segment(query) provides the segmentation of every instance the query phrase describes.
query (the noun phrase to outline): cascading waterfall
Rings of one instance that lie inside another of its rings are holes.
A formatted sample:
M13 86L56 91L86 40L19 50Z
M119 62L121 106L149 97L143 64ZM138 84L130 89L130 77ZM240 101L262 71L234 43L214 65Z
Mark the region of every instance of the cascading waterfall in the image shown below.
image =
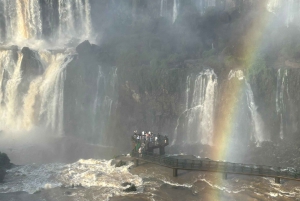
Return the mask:
M175 143L178 137L178 132L182 132L182 134L186 134L186 143L200 143L204 144L213 145L214 120L215 106L216 93L217 85L217 77L213 70L208 69L195 76L197 77L189 76L187 78L186 85L186 110L182 113L178 119L177 124L174 135L174 140L172 144L176 144ZM194 80L192 87L192 80Z
M216 5L216 1L214 0L194 0L196 1L195 4L196 5L198 9L202 16L204 14L207 8L211 7L215 7Z
M266 131L264 128L264 124L262 119L260 115L257 111L257 107L255 103L254 98L253 92L250 85L247 81L245 81L246 87L247 102L249 110L250 110L252 119L252 123L254 127L254 131L252 134L252 140L253 140L259 145L261 142L270 140L266 133Z
M251 86L245 78L243 70L231 70L228 75L228 79L229 81L235 77L239 82L243 82L245 87L244 88L245 90L241 94L237 104L239 108L237 112L235 122L234 122L232 131L234 136L235 140L241 141L242 139L247 141L251 140L259 146L261 142L270 140L267 132L264 127L264 123L260 115L257 110L257 107L254 100L254 95ZM249 136L244 136L245 131L248 127L251 131ZM251 122L250 125L246 122ZM242 132L240 131L245 130Z
M90 36L91 30L90 9L90 7L89 0L74 0L76 1L70 0L66 0L64 1L59 1L59 6L58 10L59 14L59 32L60 38L71 35L70 34L70 33L74 33L72 35L77 37L83 35L86 37Z
M100 65L99 68L97 79L97 89L94 101L93 110L93 116L94 114L93 122L94 120L93 125L93 134L95 134L96 130L96 125L97 113L97 109L101 104L99 100L99 92L100 88L99 83L100 85L100 79L101 81L105 78L104 77L102 73L102 69Z
M2 27L1 35L6 36L6 39L11 41L18 42L31 38L39 39L42 35L41 9L39 3L39 1L33 0L24 1L20 0L0 0L3 6L0 10L2 11L4 19L4 23L5 27Z
M42 55L49 63L49 65L46 70L39 90L41 95L41 104L39 117L41 122L43 122L46 126L46 127L51 129L51 131L55 131L59 136L63 135L63 105L64 97L63 95L65 71L64 71L68 64L72 61L73 57L71 56L67 56L62 54L54 55L50 55L46 53Z
M108 141L106 136L105 133L107 132L108 126L112 111L116 93L117 75L117 68L114 69L106 76L105 77L100 66L99 69L97 81L97 90L95 99L94 104L94 110L93 108L94 115L93 132L94 136L100 136L100 141L104 146L107 141Z
M1 89L0 98L1 102L0 111L0 119L1 117L0 129L12 131L30 130L36 127L42 127L58 136L64 135L64 84L66 77L66 67L74 58L71 54L64 51L60 53L54 51L42 50L50 44L52 49L57 45L65 44L74 38L77 39L90 38L92 32L90 0L85 0L0 0L0 44L2 44L0 52L0 73ZM23 51L17 50L23 46L30 46Z
M36 59L40 59L42 66L45 70L44 74L36 77L32 80L30 82L28 90L21 93L19 91L20 84L29 78L27 78L22 75L21 65L23 57L22 53L19 50L17 53L18 57L16 62L14 58L15 56L13 50L0 51L0 65L2 72L9 72L7 73L2 73L1 80L1 121L1 130L9 130L14 129L14 131L21 130L29 130L36 126L46 126L49 131L57 133L57 135L63 135L63 98L64 76L64 70L67 65L74 57L60 53L56 54L52 54L49 52L39 52ZM22 103L21 107L18 103Z
M88 38L92 31L90 8L89 0L58 0L58 6L56 9L54 6L53 0L48 1L26 0L0 0L0 11L0 17L3 17L4 21L0 26L0 42L4 43L21 44L25 41L32 39L29 44L41 40L45 37L43 34L54 37L56 41L60 39L63 40L70 39L74 37L79 38ZM47 13L47 17L43 19L42 13Z
M178 2L179 4L178 0L174 0L173 5L173 24L176 20L178 15L178 9L179 5Z
M18 87L21 81L21 68L22 54L18 51L18 58L15 62L14 56L14 52L11 50L5 50L0 52L0 65L2 73L1 82L1 105L0 109L1 113L1 125L2 129L5 127L10 126L15 127L19 127L20 118L18 118Z
M284 137L284 127L286 126L284 122L285 118L284 117L286 109L285 105L285 101L284 100L286 94L288 99L289 99L288 86L288 70L286 69L278 69L277 74L277 83L276 102L276 109L277 113L280 117L280 138L283 139Z
M291 25L289 24L291 23L299 20L300 15L299 14L300 5L298 0L284 0L286 1L280 0L269 0L267 7L269 11L278 15L282 15L284 18L286 25L287 26Z

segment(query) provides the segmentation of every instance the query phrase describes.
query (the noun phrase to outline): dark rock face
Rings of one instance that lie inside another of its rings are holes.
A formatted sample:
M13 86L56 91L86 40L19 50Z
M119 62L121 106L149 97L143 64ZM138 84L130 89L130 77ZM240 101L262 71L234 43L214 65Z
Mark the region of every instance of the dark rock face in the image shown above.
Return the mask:
M76 50L78 54L83 56L88 54L92 52L92 46L88 40L85 40L85 41L79 44L76 48Z
M0 152L0 166L7 169L11 167L10 159L8 158L7 154L3 153Z
M99 70L98 63L95 57L96 52L91 52L91 46L89 42L85 41L76 48L78 51L78 57L73 60L66 69L66 76L64 88L64 103L65 133L77 136L85 136L87 140L92 133L92 125L93 121L92 116L95 94L97 90L97 75Z
M6 172L4 168L0 167L0 183L3 182Z
M12 164L10 163L10 159L8 157L5 153L1 153L0 151L0 182L3 182L5 174L6 174L6 169L7 169L11 168Z
M42 64L41 63L39 57L38 59L38 54L34 51L28 48L29 47L24 47L23 49L22 47L21 53L23 54L23 58L21 63L22 77L22 78L26 79L30 81L35 77L42 74L43 72Z

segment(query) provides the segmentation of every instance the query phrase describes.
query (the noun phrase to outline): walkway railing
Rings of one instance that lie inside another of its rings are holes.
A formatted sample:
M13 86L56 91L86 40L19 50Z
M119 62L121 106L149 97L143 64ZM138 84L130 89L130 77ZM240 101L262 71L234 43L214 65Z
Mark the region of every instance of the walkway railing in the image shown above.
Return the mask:
M177 176L177 169L186 170L207 171L212 172L216 172L225 173L224 177L227 178L227 174L237 174L254 176L273 177L275 178L276 183L280 183L280 178L292 180L300 180L300 172L293 168L286 168L267 166L247 164L235 163L216 161L201 158L192 160L190 159L185 159L184 156L163 156L155 155L152 153L146 153L140 154L133 151L132 156L135 157L138 161L138 159L163 166L168 167L173 169L173 176Z

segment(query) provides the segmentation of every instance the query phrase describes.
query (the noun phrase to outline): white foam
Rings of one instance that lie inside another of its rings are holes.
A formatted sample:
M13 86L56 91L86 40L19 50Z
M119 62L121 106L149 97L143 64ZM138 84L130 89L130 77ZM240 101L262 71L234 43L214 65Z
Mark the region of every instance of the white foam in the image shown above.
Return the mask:
M49 189L58 187L62 185L68 186L81 184L84 187L92 187L101 193L98 195L92 195L99 200L107 200L112 196L129 194L122 191L127 188L120 185L125 182L133 183L137 188L137 192L131 192L131 194L143 193L143 179L136 175L133 175L127 170L132 164L120 167L111 166L111 161L90 159L88 160L79 160L78 162L70 164L60 164L28 165L16 167L8 171L8 175L4 184L0 186L0 192L4 193L24 191L31 194L42 189Z
M226 188L227 187L223 187L216 185L215 185L205 179L200 179L200 181L202 181L206 183L213 188L220 190L224 192L226 192L230 194L233 193L235 194L238 193L245 191L244 189L238 190L233 191Z
M161 180L163 183L173 186L181 187L192 188L193 185L189 184L180 184L178 183L165 180Z
M23 191L27 192L31 194L43 188L53 188L57 187L62 184L54 178L60 173L58 173L63 167L63 165L56 163L57 164L35 165L28 165L16 167L11 169L7 171L8 173L5 183L2 185L0 185L0 192L3 193Z

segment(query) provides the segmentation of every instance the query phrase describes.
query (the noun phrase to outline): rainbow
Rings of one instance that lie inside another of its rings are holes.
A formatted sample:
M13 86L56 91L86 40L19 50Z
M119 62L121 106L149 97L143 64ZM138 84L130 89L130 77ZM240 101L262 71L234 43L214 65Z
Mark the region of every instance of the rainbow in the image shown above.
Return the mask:
M220 97L223 104L218 108L217 115L217 122L215 130L215 136L214 144L215 150L213 154L213 159L220 160L226 160L229 149L232 147L230 143L231 140L234 122L236 122L238 113L241 108L240 102L238 101L243 93L246 89L245 82L234 80L227 84L221 91ZM252 68L254 63L259 57L259 53L263 47L263 41L266 36L265 32L269 25L270 24L271 14L265 10L265 7L260 6L255 10L261 14L256 16L252 21L252 24L244 30L245 35L242 37L240 45L237 48L239 53L238 57L243 58L239 64L241 70L242 68L244 72L248 72Z
M211 157L215 160L227 161L235 146L232 134L233 134L234 123L237 122L238 115L241 108L241 101L238 101L241 97L246 88L245 82L241 82L236 79L227 83L222 89L219 96L222 103L216 114L216 121L215 136L213 152ZM240 69L241 69L246 73L252 68L254 63L258 58L261 51L264 46L264 41L267 36L266 31L272 23L272 13L268 12L262 2L258 6L255 10L257 13L249 26L244 29L244 34L240 40L239 45L235 48L238 53L238 57L242 58L238 64ZM215 183L221 186L224 181L221 176L221 174L215 176L214 183ZM214 200L222 200L222 196L218 193L214 196Z

